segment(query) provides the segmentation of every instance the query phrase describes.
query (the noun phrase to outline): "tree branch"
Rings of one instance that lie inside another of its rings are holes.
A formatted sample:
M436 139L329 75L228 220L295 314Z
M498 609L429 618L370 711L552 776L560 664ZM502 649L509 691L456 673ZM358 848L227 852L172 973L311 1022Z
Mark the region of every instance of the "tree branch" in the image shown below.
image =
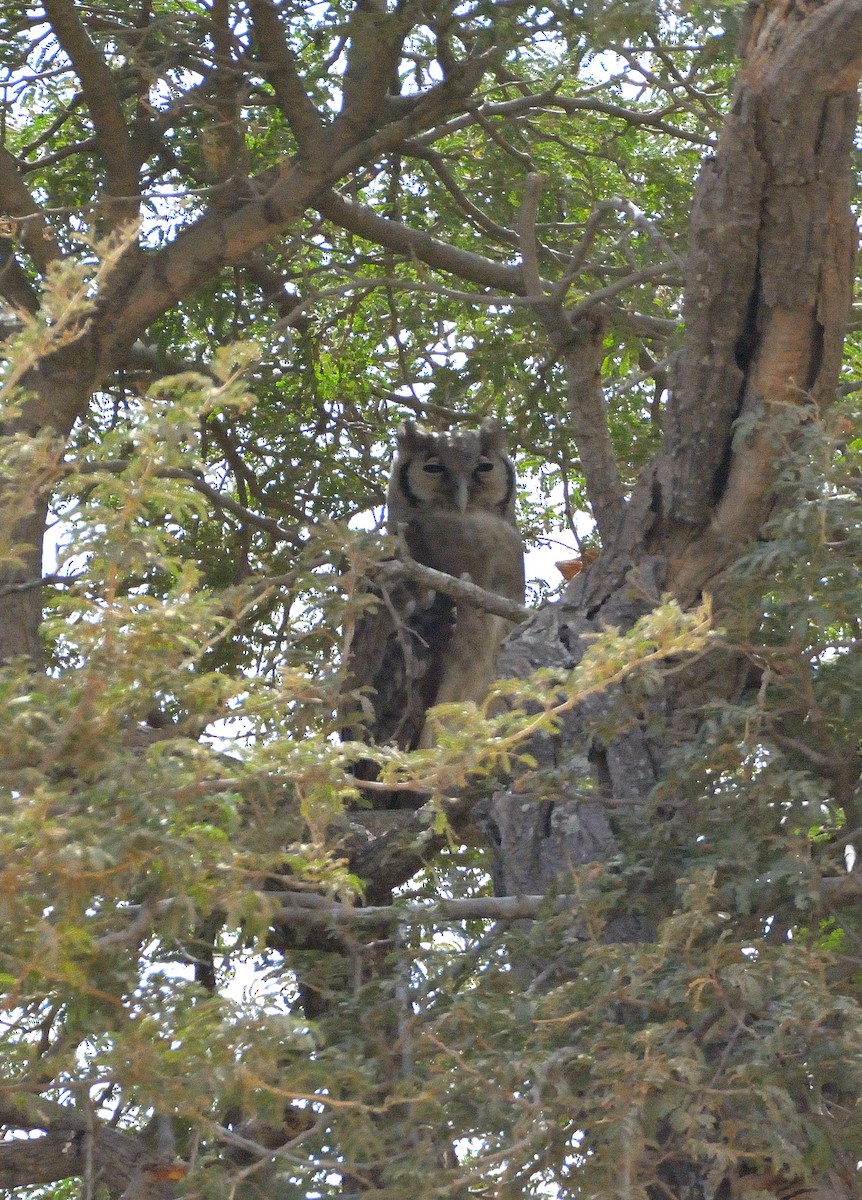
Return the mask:
M518 241L517 233L492 220L482 208L475 204L459 185L443 156L431 148L423 146L416 140L403 146L405 153L426 162L449 193L457 205L475 227L502 243L516 245Z
M150 1172L157 1174L160 1167L171 1165L156 1155L139 1139L115 1129L73 1106L58 1103L41 1096L18 1092L13 1101L0 1102L0 1126L9 1131L42 1131L45 1136L37 1139L6 1139L0 1143L0 1170L8 1172L9 1186L35 1182L31 1177L21 1178L18 1172L28 1163L39 1163L38 1151L29 1149L49 1143L41 1160L44 1183L83 1173L89 1155L96 1175L108 1181L112 1196L137 1179L146 1186ZM68 1147L65 1174L48 1173L61 1169L62 1142Z
M93 43L76 12L72 0L42 0L46 15L81 84L82 92L92 119L106 171L108 193L117 199L117 207L113 208L113 224L132 215L137 206L134 200L139 190L138 169L133 159L131 141L113 75L101 53Z
M0 146L0 211L4 216L17 218L21 246L43 274L50 264L61 256L59 247L53 234L23 180L16 160L5 147Z
M591 97L568 97L559 95L559 85L540 93L533 93L510 100L483 104L479 110L484 118L499 117L509 118L539 109L558 109L569 115L582 111L599 113L619 119L629 126L650 128L688 143L709 148L713 145L713 139L665 122L663 112L655 113L632 109ZM429 131L422 140L433 142L457 132L472 123L475 118L475 112L453 118Z
M324 124L317 109L308 96L302 83L294 56L287 43L276 9L271 0L250 0L249 6L257 48L258 61L265 76L272 87L278 105L290 125L301 155L312 153L315 143L324 133Z
M44 1136L36 1138L17 1138L0 1142L0 1187L11 1188L27 1185L35 1186L54 1182L81 1174L84 1169L83 1136L65 1133L50 1132Z
M496 51L490 51L462 64L454 75L428 91L406 117L394 122L360 140L346 144L322 133L315 141L310 153L294 159L287 159L247 181L248 197L231 211L210 210L183 231L164 249L143 254L139 268L122 281L122 286L105 295L93 325L98 357L93 365L93 380L96 385L112 370L129 345L158 317L183 297L227 265L237 262L290 227L332 184L383 154L396 148L454 106L460 104L476 84ZM66 0L49 0L53 4L63 4Z
M354 5L350 14L348 32L349 43L347 51L342 93L342 108L334 122L332 133L340 152L366 138L381 122L384 100L396 73L404 40L415 20L418 6L415 0L407 0L390 13L385 6L380 7L358 3Z
M37 294L25 272L15 257L11 239L0 237L0 293L16 311L34 314L38 311L39 301Z
M307 171L291 160L248 181L250 197L231 212L211 210L183 230L168 247L143 254L140 270L116 292L105 295L97 323L100 331L98 375L101 379L113 369L129 347L157 317L228 264L236 262L289 227L313 201L317 193L331 182L324 149Z
M532 171L527 177L519 216L518 237L522 268L522 276L527 296L534 299L544 303L545 285L540 276L538 260L538 242L536 232L536 221L542 188L546 182L546 177Z
M773 503L777 461L776 436L790 437L787 419L807 403L828 404L836 388L850 303L857 234L850 207L850 164L858 110L857 89L862 68L862 27L857 0L828 0L815 8L773 22L774 7L766 3L753 11L737 93L715 159L705 164L695 197L684 306L687 340L674 370L658 472L671 555L678 553L673 543L683 536L689 542L670 585L684 603L699 593L761 527ZM734 435L734 423L744 417L747 433Z
M381 562L376 570L381 577L390 581L407 578L421 585L518 624L532 614L532 610L496 593L487 591L468 580L456 578L445 573L416 562L410 555L404 544L403 538L399 538L400 544L400 558Z
M292 892L276 893L266 895L286 901L274 917L280 923L379 925L416 924L482 919L509 921L533 919L543 913L554 914L576 910L578 903L577 896L557 895L551 898L543 895L483 896L425 904L387 905L361 907L338 903L318 894Z
M481 286L492 287L519 295L526 294L521 268L499 263L470 251L457 248L426 233L389 218L381 217L368 207L344 199L331 191L316 200L316 207L322 215L344 229L370 241L415 258L435 268L452 274Z
M545 328L558 357L562 359L566 373L568 402L574 438L580 456L587 492L602 542L607 545L618 527L624 508L623 494L608 429L601 382L604 324L600 319L583 320L584 312L566 313L562 304L563 289L558 285L548 294L539 273L536 231L536 217L544 178L539 173L528 174L519 220L519 236L524 284L535 311ZM601 214L594 213L581 241L582 245L593 236ZM607 298L609 289L605 288L583 301L581 306Z

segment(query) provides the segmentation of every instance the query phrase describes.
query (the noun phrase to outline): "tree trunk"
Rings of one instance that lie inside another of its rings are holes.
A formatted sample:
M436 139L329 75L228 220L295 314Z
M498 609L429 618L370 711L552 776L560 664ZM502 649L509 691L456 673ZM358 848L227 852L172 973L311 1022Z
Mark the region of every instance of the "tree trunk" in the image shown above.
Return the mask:
M811 407L829 403L836 386L852 288L856 230L850 207L850 169L862 58L862 21L856 0L835 0L806 10L782 0L750 5L743 47L743 68L716 155L704 164L694 202L684 308L686 340L675 367L662 446L637 483L615 536L605 540L599 560L570 584L563 599L514 634L503 654L503 673L521 675L541 666L572 667L579 661L590 635L609 625L627 629L668 591L686 606L719 582L721 573L757 534L771 510L780 456L774 439L789 436ZM614 844L601 803L564 797L535 806L521 790L497 796L488 814L501 892L541 892L572 864L604 857ZM585 725L614 700L607 696L584 705L553 740L546 736L534 750L542 766L567 764L569 777L586 772L607 796L643 804L661 777L665 750L636 728L604 748L589 742ZM732 694L743 680L724 675L711 682L715 696Z
M750 6L744 38L744 66L716 155L704 164L694 202L685 296L686 341L675 365L662 444L633 491L616 532L604 540L600 559L570 584L562 601L546 608L513 635L503 653L503 674L522 675L543 666L571 668L581 659L591 635L609 626L625 629L668 593L689 607L706 591L716 591L719 609L722 573L758 535L776 502L775 482L796 430L834 395L851 298L856 232L850 209L850 170L862 59L862 16L856 0L835 0L815 7L770 0ZM663 723L640 722L606 744L588 732L616 701L612 694L583 703L554 737L545 735L531 749L540 769L552 767L564 782L552 799L519 787L496 795L483 814L494 853L496 889L500 894L541 893L555 886L566 891L573 867L618 852L612 829L615 809L646 813L649 796L665 776L672 731L665 719L666 738L651 732ZM739 697L747 680L745 663L730 671L701 665L701 678L676 676L652 702L665 717L686 705L689 738L703 718L694 695L705 703ZM740 1194L730 1178L719 1182L701 1165L675 1153L672 1141L657 1150L661 1183L649 1194L698 1200ZM605 932L614 941L654 937L657 921L671 912L672 895L658 879L646 906L633 915L621 912ZM853 1170L844 1179L831 1172L811 1194L847 1199L858 1194ZM779 1182L774 1189L754 1180L767 1194L784 1195Z

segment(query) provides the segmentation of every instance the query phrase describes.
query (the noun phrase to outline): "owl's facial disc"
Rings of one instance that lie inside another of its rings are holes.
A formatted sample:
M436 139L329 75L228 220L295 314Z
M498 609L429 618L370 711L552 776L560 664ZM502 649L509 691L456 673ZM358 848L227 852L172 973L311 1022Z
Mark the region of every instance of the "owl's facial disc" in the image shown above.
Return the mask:
M458 478L455 483L453 498L455 504L457 508L462 514L466 511L470 496L469 493L469 483L467 479L462 478Z

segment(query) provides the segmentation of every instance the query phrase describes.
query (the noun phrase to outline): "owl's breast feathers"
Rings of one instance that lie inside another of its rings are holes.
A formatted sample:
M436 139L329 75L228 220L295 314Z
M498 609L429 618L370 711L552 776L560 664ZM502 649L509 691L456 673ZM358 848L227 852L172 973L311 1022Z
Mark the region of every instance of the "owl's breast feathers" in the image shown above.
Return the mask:
M523 546L519 531L514 525L487 509L477 509L463 514L441 510L432 513L418 512L406 523L405 535L408 549L417 562L459 578L466 576L478 586L523 604L525 585Z

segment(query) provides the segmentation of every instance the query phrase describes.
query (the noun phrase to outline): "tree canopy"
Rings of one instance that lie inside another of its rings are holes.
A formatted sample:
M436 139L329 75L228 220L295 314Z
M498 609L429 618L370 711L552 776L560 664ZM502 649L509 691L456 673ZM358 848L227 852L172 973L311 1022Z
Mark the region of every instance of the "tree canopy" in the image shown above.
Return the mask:
M860 0L755 0L750 5L499 0L153 0L5 2L0 13L0 316L3 324L0 459L0 1026L0 1185L39 1197L619 1196L625 1200L858 1197L862 1030L859 965L861 440L852 191L862 32ZM503 420L520 471L519 521L530 546L553 546L572 581L534 580L528 616L506 645L491 706L460 705L429 750L366 749L340 735L351 632L374 599L366 583L396 553L380 522L394 430L404 416L443 430L489 417ZM378 778L360 782L350 770L361 753L376 758Z

